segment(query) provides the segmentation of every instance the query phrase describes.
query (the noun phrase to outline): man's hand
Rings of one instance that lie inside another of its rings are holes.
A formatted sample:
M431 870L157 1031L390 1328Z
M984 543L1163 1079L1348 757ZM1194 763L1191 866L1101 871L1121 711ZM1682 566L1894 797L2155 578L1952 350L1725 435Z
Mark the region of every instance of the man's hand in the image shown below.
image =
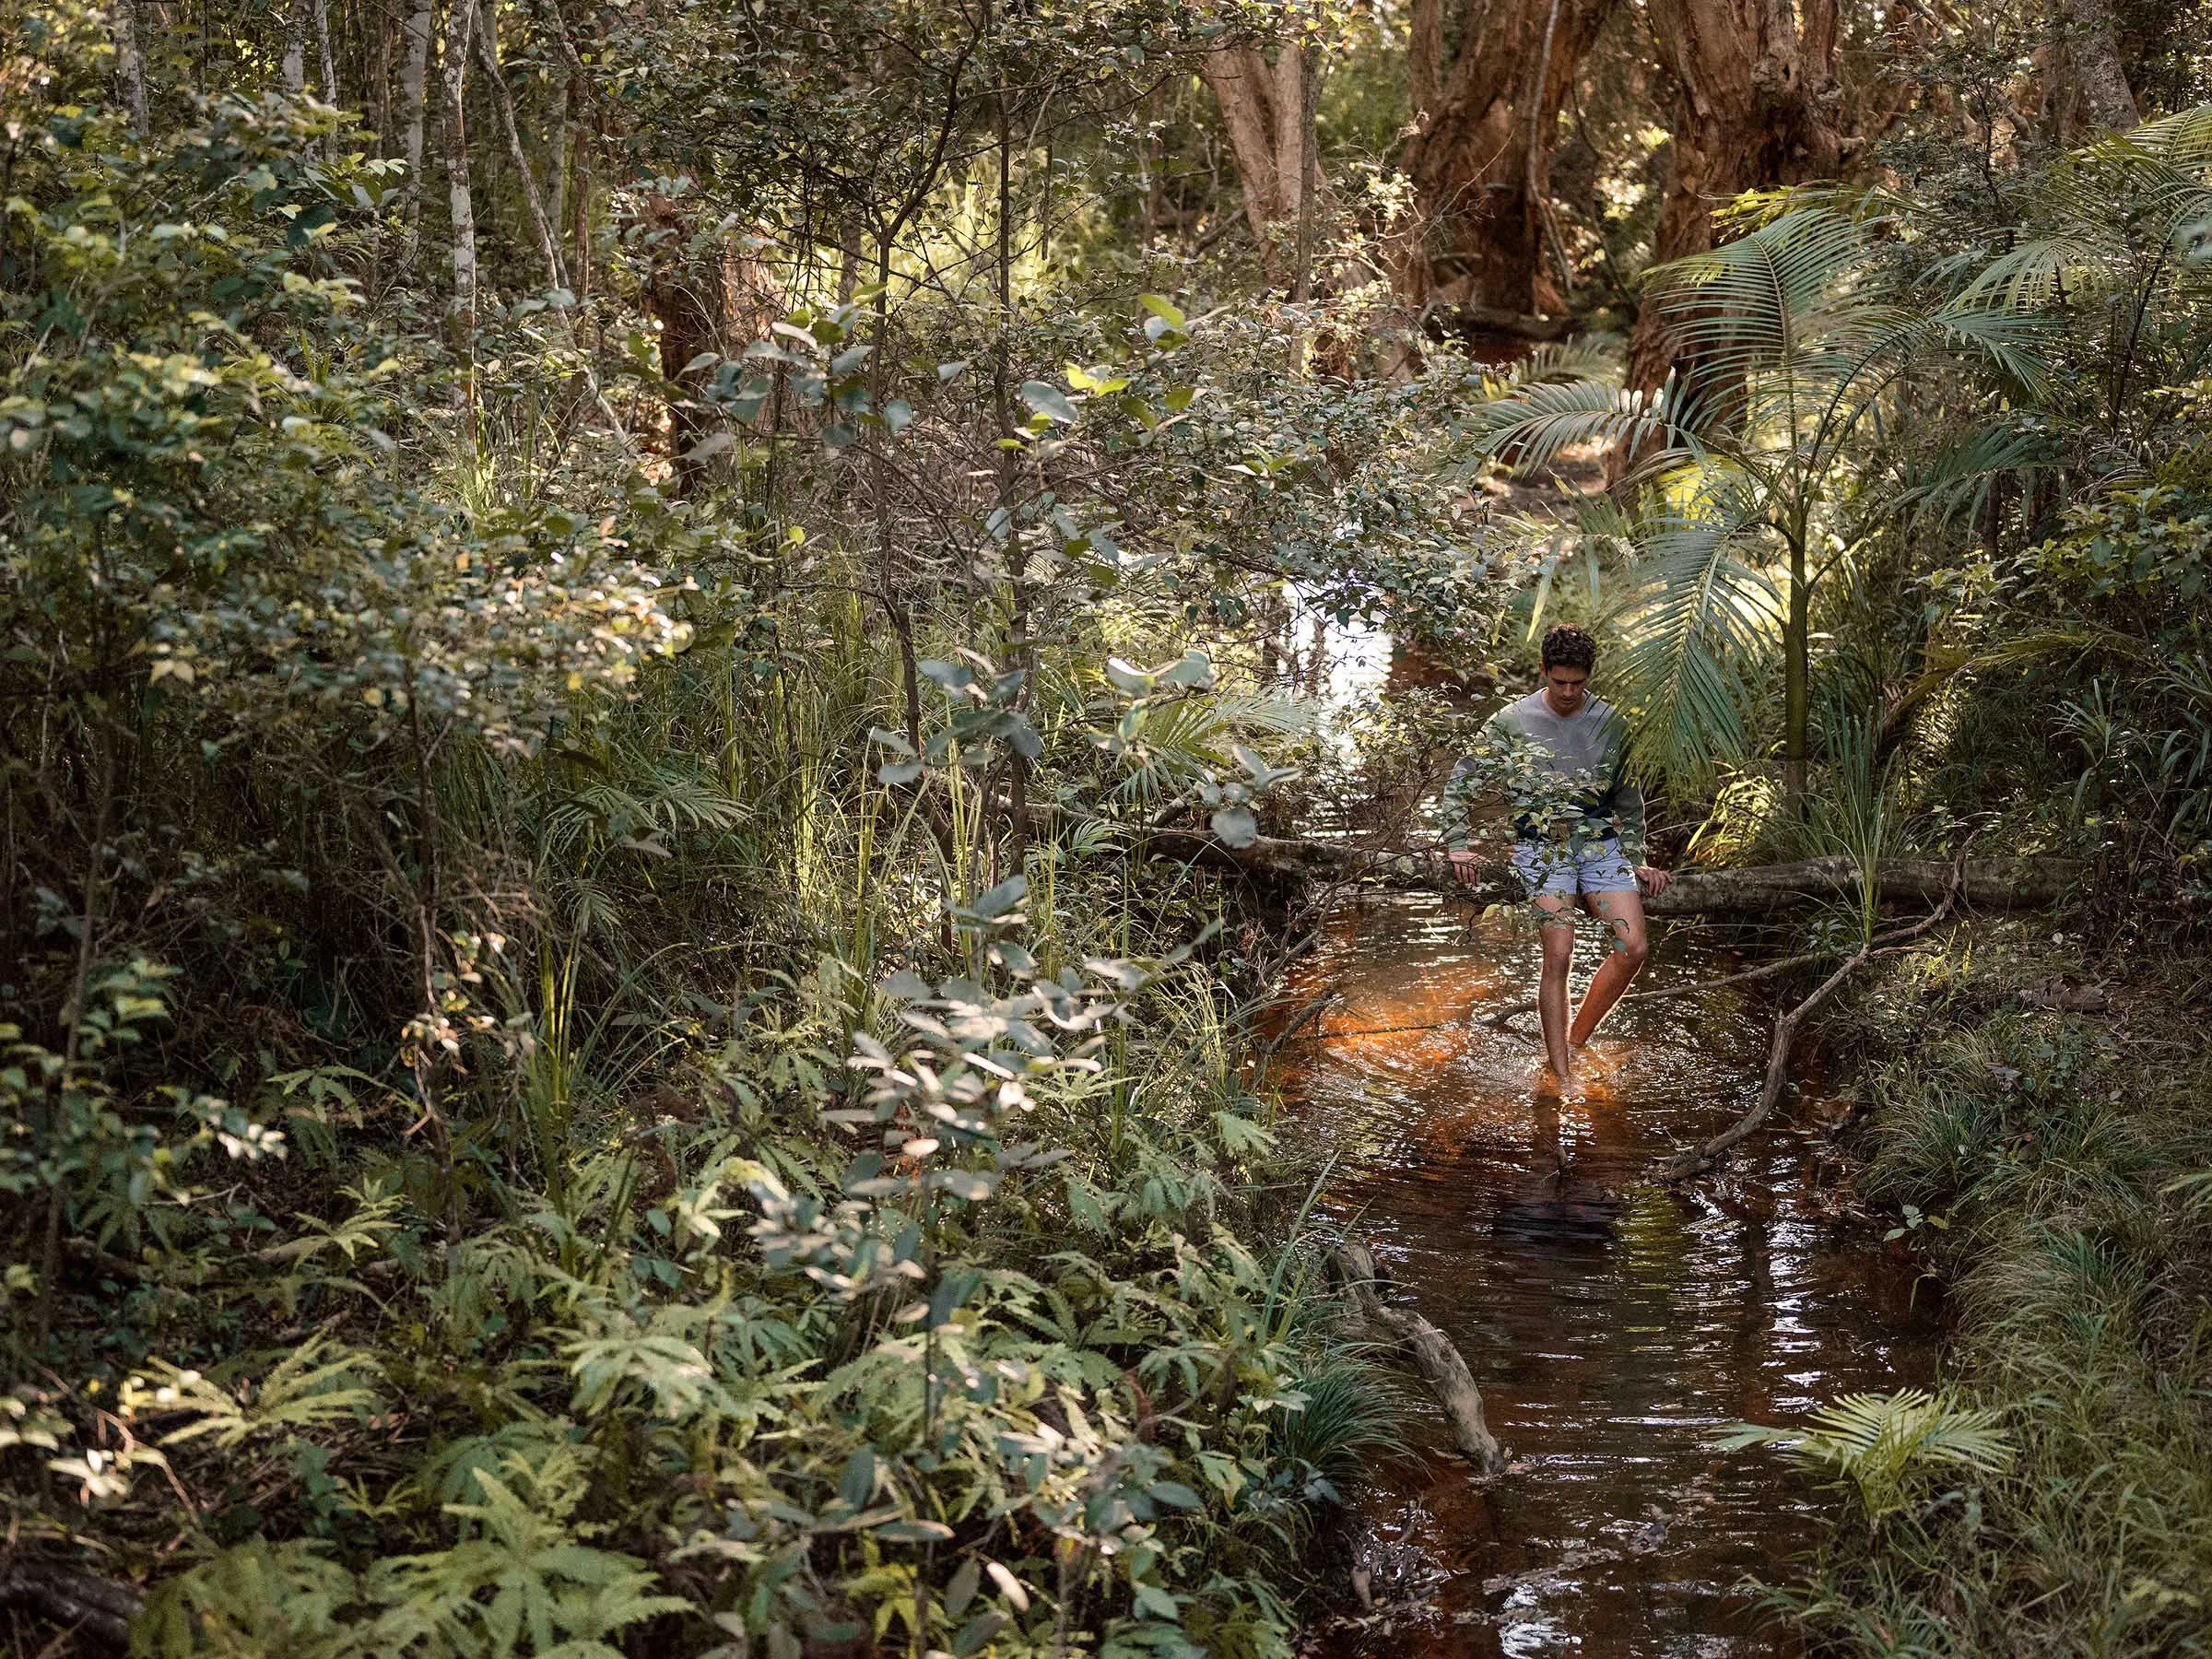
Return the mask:
M1454 849L1448 853L1454 877L1462 887L1472 888L1480 885L1481 861L1474 852Z
M1654 897L1664 892L1675 878L1672 873L1653 866L1644 865L1636 867L1636 876L1646 892Z

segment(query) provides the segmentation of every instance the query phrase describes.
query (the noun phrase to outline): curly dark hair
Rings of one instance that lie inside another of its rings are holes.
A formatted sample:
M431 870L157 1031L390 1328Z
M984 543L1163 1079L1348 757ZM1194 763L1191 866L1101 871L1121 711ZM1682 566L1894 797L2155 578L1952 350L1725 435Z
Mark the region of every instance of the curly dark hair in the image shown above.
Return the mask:
M1578 668L1587 673L1594 669L1597 648L1594 637L1585 629L1571 624L1560 624L1548 629L1543 640L1541 649L1541 665L1546 671L1555 667Z

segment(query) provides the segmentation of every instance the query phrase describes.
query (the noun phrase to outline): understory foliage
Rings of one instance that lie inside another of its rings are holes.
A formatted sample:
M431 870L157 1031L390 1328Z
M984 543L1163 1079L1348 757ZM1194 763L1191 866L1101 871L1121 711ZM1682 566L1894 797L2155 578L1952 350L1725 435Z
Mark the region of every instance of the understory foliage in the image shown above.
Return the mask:
M1687 121L1665 167L1638 36L1682 7L1621 7L1560 155L1566 234L1543 202L1536 111L1521 189L1560 277L1674 340L1666 384L1624 391L1597 336L1479 360L1458 333L1553 323L1430 288L1418 193L1392 159L1431 114L1355 96L1442 16L1166 0L992 5L0 0L0 1489L6 1638L43 1647L88 1584L142 1655L1288 1654L1309 1544L1365 1460L1399 1445L1399 1399L1342 1328L1309 1246L1317 1158L1277 1124L1255 1033L1301 896L1228 855L1300 825L1436 844L1438 784L1474 745L1485 695L1560 615L1597 626L1666 853L1849 856L1861 891L1816 942L1876 932L1884 853L2056 853L2085 861L2076 925L2112 959L2199 945L2212 878L2210 116L2191 109L2097 136L2063 76L1969 145L1934 47L1849 181L1741 197L1717 246L1634 277L1661 241L1647 186L1699 164ZM1959 1375L1758 1432L1840 1493L1845 1523L1796 1611L1824 1639L1866 1653L2176 1653L2204 1642L2206 1149L2199 1063L2136 1063L2137 1034L1988 995L1986 960L1928 955L1868 1007L1922 1041L1871 1073L1874 1189L1962 1287ZM1448 687L1324 721L1331 627L1419 644ZM1538 817L1550 797L1494 752L1461 779ZM2203 78L2184 53L2159 71L2177 110ZM2011 18L1986 50L2055 47ZM1249 116L1228 147L1205 88Z
M1134 829L1177 821L1248 844L1309 715L1265 680L1253 618L1294 574L1336 609L1479 608L1491 586L1449 486L1409 464L1446 376L1332 399L1285 370L1286 335L1264 305L1200 323L1165 295L1054 302L1032 263L1018 286L932 287L929 249L992 165L856 182L912 197L851 199L884 263L840 293L841 249L771 191L645 173L592 207L596 297L528 279L532 242L497 235L522 181L482 189L487 279L464 312L422 276L441 225L352 116L243 60L191 79L157 56L152 120L116 100L104 15L69 6L8 11L1 547L0 1192L6 1194L5 1571L140 1584L145 1655L641 1653L1287 1652L1300 1549L1365 1451L1396 1444L1397 1396L1337 1325L1304 1250L1302 1181L1243 1065L1267 975L1260 896L1140 847ZM686 322L666 265L740 206L777 246L771 306L718 312L699 352L656 355ZM911 85L815 110L813 144L895 115ZM953 71L962 143L990 131L992 82ZM1028 40L990 39L1002 98Z

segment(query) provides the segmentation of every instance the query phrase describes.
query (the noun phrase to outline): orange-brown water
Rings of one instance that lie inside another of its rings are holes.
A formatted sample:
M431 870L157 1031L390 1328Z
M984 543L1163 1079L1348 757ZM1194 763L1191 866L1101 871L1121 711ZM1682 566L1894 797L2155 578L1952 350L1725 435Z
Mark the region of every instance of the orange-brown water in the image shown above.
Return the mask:
M1767 1655L1797 1650L1741 1593L1747 1576L1778 1580L1815 1537L1820 1499L1766 1454L1719 1455L1707 1444L1717 1428L1739 1418L1784 1423L1843 1393L1926 1382L1937 1331L1924 1294L1914 1310L1912 1271L1864 1229L1837 1220L1833 1170L1808 1127L1785 1125L1753 1139L1718 1190L1681 1197L1648 1183L1655 1159L1726 1124L1755 1098L1770 1010L1728 989L1619 1009L1594 1046L1586 1077L1562 1100L1537 1092L1533 1017L1504 1031L1470 1026L1466 1013L1532 994L1535 937L1518 920L1481 922L1461 902L1393 899L1344 916L1300 969L1292 994L1339 995L1277 1062L1288 1110L1341 1156L1324 1204L1370 1242L1400 1293L1456 1341L1482 1386L1490 1424L1514 1458L1502 1478L1479 1487L1431 1424L1416 1456L1382 1469L1357 1494L1357 1562L1374 1610L1349 1612L1317 1636L1315 1653L1332 1655ZM1660 935L1643 987L1725 973L1732 964L1685 935ZM1599 957L1592 938L1578 954L1577 990Z

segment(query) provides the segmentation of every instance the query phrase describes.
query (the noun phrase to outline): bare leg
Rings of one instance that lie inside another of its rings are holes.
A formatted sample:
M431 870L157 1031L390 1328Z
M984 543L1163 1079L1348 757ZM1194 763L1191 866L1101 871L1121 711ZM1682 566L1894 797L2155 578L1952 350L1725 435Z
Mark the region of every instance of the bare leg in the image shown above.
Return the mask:
M1571 1076L1569 1042L1569 980L1575 930L1568 897L1546 895L1534 900L1542 913L1539 922L1542 948L1542 962L1538 998L1538 1010L1546 1051L1557 1078L1563 1086Z
M1641 969L1649 954L1648 932L1639 892L1628 891L1592 895L1589 901L1611 930L1614 947L1592 980L1575 1017L1569 1040L1574 1048L1585 1046Z

